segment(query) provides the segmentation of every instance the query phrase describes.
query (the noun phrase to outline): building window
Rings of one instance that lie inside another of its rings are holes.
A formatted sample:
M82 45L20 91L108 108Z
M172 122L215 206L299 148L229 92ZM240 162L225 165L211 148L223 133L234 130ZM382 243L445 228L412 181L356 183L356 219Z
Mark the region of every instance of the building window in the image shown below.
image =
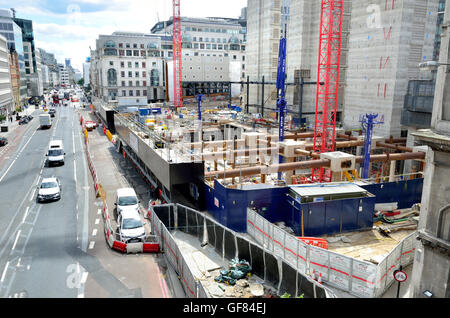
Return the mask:
M136 81L136 87L139 87L140 85L140 81Z
M126 48L130 48L130 44L128 43L126 43Z
M125 97L126 97L126 90L122 90L122 96Z
M200 49L205 49L205 44L201 43L200 45Z
M128 62L128 68L131 68L132 66L132 62Z
M126 86L126 82L124 81L121 82L122 85L120 86L125 87Z
M123 70L121 73L121 77L125 77L125 72Z
M139 62L135 62L135 68L139 68Z
M112 62L111 60L109 63L110 66L113 66L114 64L113 60Z
M126 56L132 56L132 50L126 50Z
M134 94L133 95L133 90L129 90L129 96L133 96Z
M142 68L146 68L146 62L142 62Z
M194 49L198 49L199 48L199 44L198 43L194 43Z
M133 48L137 48L138 47L136 43L134 43L133 46Z
M143 96L147 96L147 90L143 90Z
M139 50L134 50L133 52L133 56L138 57L139 57Z
M139 77L139 72L135 72L135 77Z
M128 86L132 87L133 86L133 82L131 81L127 82L130 84Z
M109 69L107 73L108 86L116 86L117 84L117 73L115 69Z
M124 50L119 50L119 54L120 56L124 56L125 52Z
M146 87L147 86L147 82L145 81L143 81L143 86Z
M147 76L146 71L143 71L142 73L142 77L146 78L145 77Z
M136 90L136 96L139 97L140 97L140 90Z
M124 62L122 60L121 64L121 68L124 68L125 66Z
M119 43L119 48L123 48L123 43Z
M132 77L132 72L130 70L128 73L128 77Z
M151 72L150 78L151 84L149 85L154 86L159 86L159 71L156 69L152 69Z

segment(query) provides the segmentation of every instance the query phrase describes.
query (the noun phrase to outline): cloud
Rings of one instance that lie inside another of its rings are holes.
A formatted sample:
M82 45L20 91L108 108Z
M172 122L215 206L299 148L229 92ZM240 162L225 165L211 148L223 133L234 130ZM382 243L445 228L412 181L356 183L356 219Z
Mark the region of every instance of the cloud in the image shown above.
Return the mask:
M95 49L95 41L100 34L110 34L115 31L126 31L148 33L156 22L169 19L172 14L172 0L78 0L74 1L48 0L15 0L13 5L17 12L17 17L33 20L36 45L54 54L61 64L66 57L72 59L72 64L80 70L86 57L90 55L89 46ZM238 17L242 8L247 5L247 0L232 0L228 1L210 0L181 0L181 16L202 17L215 16ZM0 7L11 8L10 0L0 0Z

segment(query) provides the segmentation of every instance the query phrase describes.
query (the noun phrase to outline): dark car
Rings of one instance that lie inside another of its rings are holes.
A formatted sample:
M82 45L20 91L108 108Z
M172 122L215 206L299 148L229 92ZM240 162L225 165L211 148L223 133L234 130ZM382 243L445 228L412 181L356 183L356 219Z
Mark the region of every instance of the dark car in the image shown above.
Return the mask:
M28 115L27 117L30 122L33 118L33 116L32 115Z
M51 117L55 117L56 110L54 109L50 109L48 113L49 113Z
M8 142L8 141L6 137L0 137L0 146L4 146L9 143Z
M28 124L29 121L28 117L24 117L20 119L19 124L19 125Z

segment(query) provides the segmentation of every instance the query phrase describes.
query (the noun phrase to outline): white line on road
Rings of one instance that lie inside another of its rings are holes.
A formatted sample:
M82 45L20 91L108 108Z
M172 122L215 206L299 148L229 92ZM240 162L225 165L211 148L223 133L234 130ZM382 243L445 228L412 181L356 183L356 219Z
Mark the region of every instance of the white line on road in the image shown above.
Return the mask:
M100 215L101 213L101 209L98 209L98 213L96 214Z
M12 247L12 250L14 250L16 246L18 240L21 233L21 231L20 229L17 233L16 238Z
M0 281L2 284L5 278L6 273L9 266L9 260L6 264L6 265L3 272L2 276L0 280Z
M98 225L100 220L98 217L95 221L95 224Z
M23 223L24 223L28 214L29 209L29 205L26 209L22 222Z
M96 236L97 234L97 229L94 229L92 233L92 236Z
M31 194L29 200L30 201L32 201L34 197L36 191L36 187Z
M89 244L89 249L93 249L95 244L95 241L91 241Z

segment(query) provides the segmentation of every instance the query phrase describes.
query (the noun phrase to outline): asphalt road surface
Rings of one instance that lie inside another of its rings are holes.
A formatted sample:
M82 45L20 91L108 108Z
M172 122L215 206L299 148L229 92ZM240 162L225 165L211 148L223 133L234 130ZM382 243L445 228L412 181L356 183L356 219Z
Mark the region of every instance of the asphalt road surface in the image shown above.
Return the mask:
M161 256L148 254L132 255L124 255L110 249L105 241L101 216L98 212L99 204L95 197L91 178L87 164L79 121L80 110L69 107L59 107L50 130L40 130L38 114L43 110L36 111L21 140L7 158L3 157L0 172L0 298L76 298L87 297L91 298L142 297L171 297L170 289L165 285L164 269ZM62 184L62 196L59 201L46 203L36 202L37 188L44 177L57 176ZM65 165L57 167L48 167L45 156L50 140L63 140L65 154Z

